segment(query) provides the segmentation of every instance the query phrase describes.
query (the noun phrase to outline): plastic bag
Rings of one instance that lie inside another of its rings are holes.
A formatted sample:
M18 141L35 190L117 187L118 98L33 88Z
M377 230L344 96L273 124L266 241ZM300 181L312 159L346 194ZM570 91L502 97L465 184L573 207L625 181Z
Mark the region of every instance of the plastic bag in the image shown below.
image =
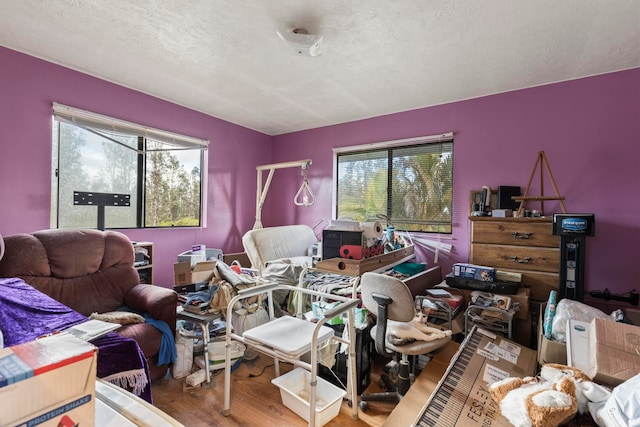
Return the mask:
M593 417L599 426L608 427L636 427L640 426L640 373L621 384L615 387L610 397L604 404L589 404L589 410Z
M609 316L600 310L580 302L565 298L558 302L555 315L552 322L552 336L553 340L561 342L566 342L566 324L569 319L581 321L589 323L595 318L609 318Z
M260 307L257 311L249 313L244 309L234 310L232 316L232 322L234 333L242 335L245 331L261 325L269 321L269 316L264 307ZM244 356L244 360L254 360L258 355L257 351L252 347L248 346L245 351Z
M175 343L177 352L177 356L176 360L172 366L172 374L174 378L181 378L190 375L193 363L193 352L194 340L186 337L181 334L179 329L179 327L175 337Z

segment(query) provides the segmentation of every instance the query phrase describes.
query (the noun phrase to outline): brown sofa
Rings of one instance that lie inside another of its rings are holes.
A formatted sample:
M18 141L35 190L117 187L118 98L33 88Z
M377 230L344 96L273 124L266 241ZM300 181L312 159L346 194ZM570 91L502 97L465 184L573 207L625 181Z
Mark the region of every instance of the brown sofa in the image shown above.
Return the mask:
M134 250L131 242L124 234L113 231L101 231L89 229L61 229L40 231L29 234L17 234L4 237L5 255L0 261L0 277L18 277L42 292L86 316L90 316L93 312L103 313L126 307L141 314L147 313L155 319L165 321L171 331L175 331L177 295L174 291L163 287L139 283L139 277L134 265ZM123 336L135 339L148 361L151 380L162 378L170 365L157 366L162 334L157 328L146 322L122 326L117 332Z

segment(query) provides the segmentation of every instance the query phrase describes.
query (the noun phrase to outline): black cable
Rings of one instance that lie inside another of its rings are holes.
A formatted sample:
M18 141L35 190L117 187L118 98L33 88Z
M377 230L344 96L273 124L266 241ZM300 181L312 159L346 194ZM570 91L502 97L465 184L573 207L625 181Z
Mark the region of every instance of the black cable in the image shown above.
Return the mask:
M249 374L248 378L253 378L261 376L265 371L267 368L272 367L275 365L273 364L269 365L266 365L264 366L259 374L252 374L254 373Z

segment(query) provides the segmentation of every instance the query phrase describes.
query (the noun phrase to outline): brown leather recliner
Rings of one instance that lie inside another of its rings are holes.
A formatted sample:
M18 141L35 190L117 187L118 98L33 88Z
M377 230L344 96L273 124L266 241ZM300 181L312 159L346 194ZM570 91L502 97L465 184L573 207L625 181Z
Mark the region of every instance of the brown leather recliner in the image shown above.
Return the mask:
M18 277L37 289L87 317L95 312L100 313L110 312L125 306L138 313L149 313L154 319L166 322L171 331L175 331L177 295L174 291L163 287L140 283L138 272L134 267L134 250L130 239L120 232L85 229L60 229L39 231L29 234L17 234L4 237L6 252L0 263L0 277ZM123 336L135 339L147 359L152 381L162 378L170 365L157 366L162 334L157 328L147 322L122 326L117 332Z

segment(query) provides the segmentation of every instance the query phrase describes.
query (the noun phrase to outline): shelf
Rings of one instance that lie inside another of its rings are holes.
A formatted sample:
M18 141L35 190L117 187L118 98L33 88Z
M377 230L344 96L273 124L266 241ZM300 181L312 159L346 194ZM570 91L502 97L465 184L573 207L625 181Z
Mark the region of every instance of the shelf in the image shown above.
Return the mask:
M495 307L488 307L473 305L469 305L465 311L465 336L469 333L473 325L479 326L491 331L501 333L511 340L513 339L513 323L515 312Z
M149 263L144 265L135 266L135 262L134 265L140 277L140 283L149 284L154 284L153 270L154 242L133 242L134 252L140 252L146 254L146 258Z

